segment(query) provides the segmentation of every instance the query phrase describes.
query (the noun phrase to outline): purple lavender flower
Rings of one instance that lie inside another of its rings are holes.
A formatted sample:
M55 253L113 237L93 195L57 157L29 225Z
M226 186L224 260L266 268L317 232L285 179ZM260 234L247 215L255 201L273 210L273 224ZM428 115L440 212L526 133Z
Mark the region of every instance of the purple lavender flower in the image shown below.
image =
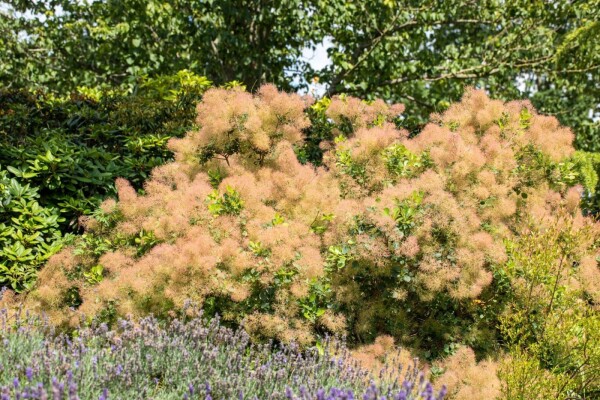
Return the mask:
M98 400L108 400L108 390L105 388L104 388Z
M399 400L441 400L445 394L445 388L436 397L433 389L415 368L406 375L396 376L398 369L388 368L375 383L364 386L365 379L374 378L351 359L344 342L329 338L324 341L323 352L309 351L304 352L296 345L253 344L243 330L234 331L220 326L217 319L208 322L200 317L173 321L167 324L150 317L135 322L127 320L120 322L116 330L111 330L107 326L81 327L76 338L72 340L61 334L56 334L32 315L15 323L7 323L8 315L0 310L0 332L8 346L21 346L18 351L27 364L24 382L0 377L0 400L12 400L20 398L31 400L48 400L48 392L53 400L78 400L80 396L86 399L108 400L109 390L122 398L146 398L179 394L180 398L231 399L242 399L284 398L290 400L353 400L357 398L372 400L390 399ZM5 371L22 371L24 367L13 360L0 360ZM34 374L41 383L33 383ZM404 380L400 386L396 382Z
M438 395L437 400L443 400L445 397L447 393L447 387L444 385L443 385Z
M323 388L319 388L317 391L316 398L317 396L317 400L325 400L325 392Z
M403 389L399 391L394 398L394 400L407 400L407 394L405 390Z

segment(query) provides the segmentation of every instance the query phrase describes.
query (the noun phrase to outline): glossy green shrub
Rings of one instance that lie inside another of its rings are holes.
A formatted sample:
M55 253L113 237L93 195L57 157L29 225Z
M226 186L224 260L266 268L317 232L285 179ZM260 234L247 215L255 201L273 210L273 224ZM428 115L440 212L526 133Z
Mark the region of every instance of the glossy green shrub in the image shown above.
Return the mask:
M41 205L57 208L64 219L60 226L63 231L78 231L78 217L89 214L105 197L115 194L114 180L120 176L127 179L140 190L151 169L165 163L172 156L166 145L169 138L181 136L194 126L195 106L211 82L188 71L182 71L177 74L140 81L133 93L84 88L66 98L56 98L51 93L33 92L23 89L0 89L0 164L6 166L10 174L38 191Z
M0 169L0 286L7 286L18 292L29 288L35 281L37 271L50 257L61 249L62 241L59 225L61 218L57 209L42 206L38 203L39 195L36 188L32 188L29 184L23 184L14 178L9 178L6 170Z

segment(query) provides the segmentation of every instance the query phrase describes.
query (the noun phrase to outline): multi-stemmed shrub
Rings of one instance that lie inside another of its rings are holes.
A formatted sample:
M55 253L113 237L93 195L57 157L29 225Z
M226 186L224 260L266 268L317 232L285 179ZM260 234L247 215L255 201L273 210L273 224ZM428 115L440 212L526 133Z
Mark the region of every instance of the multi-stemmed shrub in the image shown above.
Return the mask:
M508 337L503 311L517 294L520 275L511 273L512 247L529 220L545 220L566 208L579 224L592 224L580 213L578 182L587 182L574 154L572 133L553 118L538 115L529 103L492 101L481 91L469 90L461 101L439 115L414 138L396 127L402 107L378 101L369 103L342 96L318 103L265 86L254 96L239 89L210 89L198 107L197 129L168 143L176 161L154 168L141 196L124 178L117 181L118 201L106 200L93 216L83 221L87 233L51 259L40 275L39 285L26 299L27 306L46 311L55 322L77 321L79 313L109 322L119 315L167 314L181 308L187 299L200 303L208 313L219 313L226 323L242 324L252 336L310 344L327 332L348 334L353 343L371 342L379 334L390 334L428 359L451 354L462 345L471 346L480 357L494 353ZM579 296L595 306L599 272L595 261L590 261L585 274L572 274L570 279L579 286ZM320 151L308 123L315 120ZM318 159L323 151L322 167L305 162ZM309 133L309 143L302 142L302 133ZM550 363L540 367L552 370Z
M509 247L509 260L504 269L511 288L509 305L501 317L500 329L509 351L509 357L502 362L503 394L509 399L585 398L590 399L600 397L600 314L598 308L600 301L600 273L598 268L599 252L600 225L582 218L577 207L579 193L573 191L567 197L565 206L551 216L530 220Z
M252 344L244 330L233 331L219 325L218 319L208 321L188 307L186 317L163 324L150 316L139 321L120 320L112 330L104 324L78 329L74 337L55 333L52 327L39 318L2 312L0 318L0 335L3 339L3 348L0 352L0 396L3 400L34 399L72 400L79 399L187 399L218 400L243 399L346 400L360 398L376 400L384 398L403 400L442 400L444 388L438 392L423 378L415 361L405 365L391 364L395 359L393 355L388 356L388 368L375 375L364 369L352 358L344 343L336 340L327 340L320 349L301 350L296 346L280 346Z

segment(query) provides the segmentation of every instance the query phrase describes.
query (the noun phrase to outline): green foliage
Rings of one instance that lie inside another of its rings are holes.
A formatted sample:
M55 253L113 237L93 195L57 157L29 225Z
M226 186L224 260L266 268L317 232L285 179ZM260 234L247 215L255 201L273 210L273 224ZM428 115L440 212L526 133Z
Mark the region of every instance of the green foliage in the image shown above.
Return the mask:
M169 101L175 103L179 103L187 99L192 102L196 101L200 99L205 90L212 84L206 77L197 75L187 69L183 69L172 75L160 75L151 79L147 79L143 80L137 92L143 93L143 96L159 101Z
M318 213L311 225L311 231L318 234L322 234L326 232L328 227L335 217L333 213L323 213L325 214Z
M83 89L68 98L57 98L48 93L19 90L0 90L0 161L12 174L39 191L41 205L59 209L64 219L62 229L66 231L78 231L78 217L91 213L103 198L115 194L114 180L119 176L127 179L139 190L153 168L172 159L166 143L172 137L181 136L193 126L196 104L210 84L206 79L184 70L175 75L142 80L133 95L115 92Z
M219 168L212 170L208 170L207 173L208 176L212 187L216 189L217 189L219 185L225 177L225 172Z
M89 254L96 258L115 248L115 244L109 239L105 238L92 234L87 234L85 233L77 238L76 245L74 250L74 254L79 255L85 255Z
M507 309L500 319L500 328L511 356L503 365L504 394L506 399L571 398L596 398L600 393L600 319L588 296L589 282L583 284L583 290L572 282L586 267L597 268L595 259L581 260L582 254L597 251L597 246L591 226L576 228L568 218L558 215L553 224L544 230L532 224L530 232L525 232L508 246L510 259L504 268L511 282L510 300Z
M88 283L93 285L98 283L102 281L103 278L104 268L103 266L98 264L98 265L92 267L89 272L84 273L84 276L87 282Z
M42 206L38 203L39 195L36 189L27 184L23 184L14 178L9 178L7 171L0 169L0 222L0 266L0 286L7 286L18 292L29 289L35 281L38 269L54 254L62 248L62 237L59 229L60 215L56 209Z
M340 168L341 171L346 174L352 178L360 185L365 185L368 180L367 171L364 165L355 161L352 157L350 150L346 149L347 150L341 150L336 152L336 166Z
M327 283L317 282L311 285L309 295L305 298L299 300L300 308L303 316L312 323L316 322L318 318L323 316L326 311L327 303L331 296L331 286Z
M66 94L80 86L96 87L102 85L132 87L137 77L169 75L186 68L205 76L218 84L238 80L251 89L266 81L289 88L290 76L299 76L306 67L294 68L305 44L315 36L312 7L305 1L297 0L270 2L256 2L221 0L205 2L182 0L172 2L131 0L121 1L93 0L84 2L61 1L13 2L0 2L0 84L16 86L34 84L48 87Z
M0 89L0 162L7 167L0 172L3 186L0 244L0 285L7 285L18 291L26 290L33 284L38 270L50 256L59 250L61 233L80 231L79 217L92 214L102 199L116 194L114 182L117 177L125 177L140 191L152 168L171 160L172 154L167 148L167 141L172 137L181 136L194 125L195 106L210 83L204 78L184 70L175 75L141 80L134 94L88 88L81 88L69 98L61 98L39 91ZM89 251L100 256L114 245L90 235L79 242L80 252ZM139 232L137 248L140 256L156 243L149 232ZM101 271L91 269L86 276L88 283L97 283L102 277ZM97 220L102 221L102 215L96 212Z
M598 89L599 57L598 41L600 4L598 0L572 1L558 0L549 7L545 1L493 1L469 3L460 0L416 2L412 0L356 2L341 0L281 0L274 3L219 0L200 2L181 0L169 2L129 0L118 2L95 0L84 3L61 1L1 2L0 39L0 82L8 86L21 86L31 83L67 93L78 87L103 85L133 87L136 77L176 73L185 67L220 84L236 80L252 91L267 81L286 89L303 86L313 79L328 86L329 94L349 93L370 99L378 97L407 104L407 112L401 123L413 133L418 132L430 113L443 111L461 95L466 84L484 88L495 97L504 99L529 98L540 112L557 116L563 124L575 128L578 148L587 151L600 151ZM320 70L314 70L302 51L326 42L330 63ZM318 147L308 146L303 157L318 157Z
M572 161L575 166L579 182L585 188L582 201L582 207L585 212L597 215L600 213L600 153L577 152L573 157Z
M402 144L397 144L385 149L383 156L386 162L386 165L390 173L401 179L402 178L413 177L419 174L431 165L426 153L420 155L416 155L411 152Z
M243 209L244 203L239 193L233 187L227 187L225 193L221 194L216 190L209 195L207 199L209 211L215 216L226 215L239 215Z
M316 166L322 165L323 149L320 147L321 143L326 143L334 139L333 129L336 125L326 116L325 112L331 101L328 97L323 97L306 110L311 122L311 126L305 130L305 140L303 146L296 148L296 153L300 162L305 163L309 162Z
M352 259L352 255L348 246L342 245L344 246L330 246L327 251L326 264L327 269L331 271L339 270L344 268Z
M160 242L156 237L152 231L146 231L142 230L133 240L136 251L136 256L139 257L146 253L156 245Z
M400 231L403 236L408 236L417 224L417 218L419 214L419 208L423 199L423 193L415 192L408 198L401 201L397 201L395 207L391 208L384 208L384 213L389 216L395 221L397 229Z
M537 182L548 181L556 191L562 191L567 187L573 186L577 184L581 185L584 190L584 197L582 205L583 211L587 213L596 213L598 199L596 195L596 188L598 184L598 176L596 170L598 167L597 161L600 160L594 153L577 152L571 157L560 162L554 162L548 157L538 150L532 147L527 147L520 152L517 156L518 164L517 170L521 177L521 186L526 187L533 185Z

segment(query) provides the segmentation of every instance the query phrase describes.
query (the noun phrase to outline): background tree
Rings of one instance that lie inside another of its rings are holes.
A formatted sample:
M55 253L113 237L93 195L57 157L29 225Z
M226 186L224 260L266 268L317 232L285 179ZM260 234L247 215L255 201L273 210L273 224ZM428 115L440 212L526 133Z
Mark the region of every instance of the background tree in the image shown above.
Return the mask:
M64 93L82 85L119 85L130 82L131 78L142 75L174 74L180 70L189 69L218 83L239 80L252 89L264 82L272 82L290 90L289 80L305 71L297 64L303 48L316 36L309 14L314 12L313 7L304 0L217 0L201 1L179 0L167 2L152 0L133 0L69 1L65 0L31 1L13 0L0 3L0 83L7 85L40 84Z
M592 151L600 150L599 125L591 117L600 117L600 44L594 38L600 34L599 12L600 2L596 0L586 1L470 1L466 0L436 1L383 1L337 2L323 8L326 33L333 38L329 53L332 63L322 73L322 81L329 83L329 94L347 92L364 97L381 97L407 104L408 127L420 125L430 113L445 110L450 102L460 97L466 85L473 85L487 89L496 97L508 99L529 98L541 112L556 115L564 123L577 129L579 148Z

